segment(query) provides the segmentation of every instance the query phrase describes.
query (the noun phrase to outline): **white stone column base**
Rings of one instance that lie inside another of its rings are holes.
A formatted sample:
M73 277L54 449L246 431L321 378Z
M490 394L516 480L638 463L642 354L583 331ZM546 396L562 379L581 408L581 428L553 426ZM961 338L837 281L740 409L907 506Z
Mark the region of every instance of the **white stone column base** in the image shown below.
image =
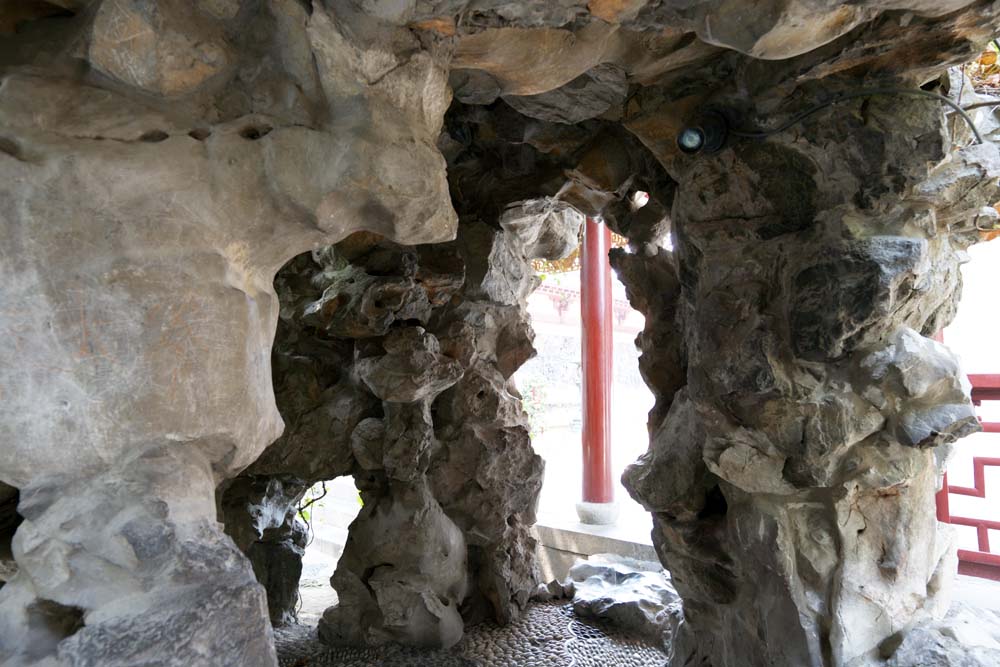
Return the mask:
M617 502L605 503L597 503L581 501L576 504L576 510L581 522L585 524L594 525L611 525L616 523L619 513L619 506Z

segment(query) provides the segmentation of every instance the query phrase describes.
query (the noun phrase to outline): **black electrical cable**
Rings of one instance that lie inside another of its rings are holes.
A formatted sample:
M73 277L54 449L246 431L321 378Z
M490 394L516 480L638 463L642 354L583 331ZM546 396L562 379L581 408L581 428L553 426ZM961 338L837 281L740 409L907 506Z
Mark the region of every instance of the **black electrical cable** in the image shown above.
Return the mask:
M885 88L879 87L838 94L831 99L808 109L796 115L775 129L746 131L729 127L729 132L734 136L753 139L764 138L784 131L817 112L828 107L848 100L879 95L909 95L925 97L938 100L949 105L966 121L976 138L978 144L986 143L976 127L972 119L961 106L952 100L942 95L920 89L898 88Z
M965 106L962 108L966 111L974 110L974 109L993 106L1000 106L1000 100L991 100L993 101L981 102Z

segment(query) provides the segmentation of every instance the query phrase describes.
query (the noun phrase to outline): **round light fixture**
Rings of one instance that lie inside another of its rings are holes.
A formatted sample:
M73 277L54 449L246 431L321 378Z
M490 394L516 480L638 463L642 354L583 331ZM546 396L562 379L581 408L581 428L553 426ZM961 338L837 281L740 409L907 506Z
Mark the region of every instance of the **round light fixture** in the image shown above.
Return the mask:
M703 152L709 154L716 152L724 146L728 133L728 123L722 113L715 111L707 111L702 113L697 123L682 128L677 137L677 144L680 151L689 155Z
M682 129L677 138L678 149L687 154L693 154L701 151L705 143L705 136L703 131L697 127L686 127Z

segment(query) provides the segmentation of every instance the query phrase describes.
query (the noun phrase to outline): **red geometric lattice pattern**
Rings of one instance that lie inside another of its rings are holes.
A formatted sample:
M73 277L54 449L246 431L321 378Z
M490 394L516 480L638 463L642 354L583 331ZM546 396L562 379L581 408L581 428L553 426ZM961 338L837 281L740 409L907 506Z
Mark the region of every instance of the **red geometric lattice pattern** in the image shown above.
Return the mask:
M937 513L939 521L976 528L978 551L959 549L959 573L987 578L1000 581L1000 549L991 550L989 530L1000 530L1000 521L987 518L952 515L950 511L949 494L986 498L987 492L985 469L989 467L1000 467L1000 457L973 457L973 487L949 485L947 472L944 477L943 487L937 496ZM1000 401L1000 374L973 374L968 376L972 386L972 402L978 406L984 401ZM997 452L1000 453L1000 422L982 422L984 432L996 435Z

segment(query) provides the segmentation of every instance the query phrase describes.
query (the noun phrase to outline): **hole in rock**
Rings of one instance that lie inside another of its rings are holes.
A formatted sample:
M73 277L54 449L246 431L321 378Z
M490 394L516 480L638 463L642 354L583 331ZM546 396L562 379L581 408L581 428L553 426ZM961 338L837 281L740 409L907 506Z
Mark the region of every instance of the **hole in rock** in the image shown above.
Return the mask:
M210 129L204 128L197 128L192 130L188 134L188 136L198 141L203 141L207 139L212 133Z
M1000 567L981 568L974 559L985 550L980 530L972 522L997 520L1000 514L1000 468L981 463L996 458L1000 449L1000 434L994 425L1000 422L1000 394L989 387L1000 379L1000 348L997 344L996 332L1000 332L1000 311L997 307L997 288L1000 278L1000 229L989 231L985 224L980 236L987 241L968 248L969 261L961 265L962 291L956 314L940 336L944 344L961 359L962 370L970 381L973 398L977 400L976 413L985 430L966 436L956 443L947 464L947 480L950 487L980 488L984 490L984 498L953 492L947 495L949 517L966 517L972 520L966 525L956 522L951 524L959 552L959 573L996 579L1000 574ZM984 582L960 577L955 595L975 599L974 586L968 585L961 580ZM940 323L939 317L932 317L924 324L923 335L933 336Z
M84 610L78 607L65 605L51 600L41 599L31 604L27 609L28 623L27 654L28 658L37 660L56 653L59 642L75 633L84 626Z
M161 130L153 130L143 134L139 137L139 141L150 143L156 143L161 142L169 138L169 134Z
M22 519L16 510L20 494L16 488L0 483L0 588L17 573L17 566L14 560L12 545L14 534Z
M581 452L585 424L583 344L581 251L580 247L565 260L535 264L535 271L542 281L527 301L537 354L516 371L514 379L530 424L530 434L533 450L545 460L545 473L537 513L538 525L547 528L539 533L538 562L544 581L563 580L575 559L586 555L562 552L566 544L583 541L571 531L582 531L576 504L583 500L584 462ZM622 472L645 452L648 445L647 420L655 399L639 372L639 354L634 341L645 326L645 317L628 303L624 287L611 268L610 364L609 481L619 513L611 529L619 544L631 543L633 551L647 560L657 560L651 544L652 517L634 501L621 483ZM647 203L639 192L629 198L632 205ZM624 247L624 239L615 236L611 245Z
M728 510L728 504L720 488L717 484L707 491L705 497L705 504L701 511L697 515L699 519L706 519L725 516Z
M336 605L338 598L330 580L343 553L348 534L348 528L362 508L361 496L352 477L347 476L314 485L306 493L299 505L299 518L306 527L306 545L302 562L302 572L299 580L297 614L300 623L316 625L326 608Z
M648 203L650 198L648 193L643 191L636 191L631 194L630 200L633 210L637 210L643 207Z
M17 159L21 159L21 151L19 145L14 141L5 137L0 136L0 153L5 153Z
M261 126L249 126L244 128L239 131L239 135L243 138L251 141L260 139L270 133L273 129L271 126L263 125Z

